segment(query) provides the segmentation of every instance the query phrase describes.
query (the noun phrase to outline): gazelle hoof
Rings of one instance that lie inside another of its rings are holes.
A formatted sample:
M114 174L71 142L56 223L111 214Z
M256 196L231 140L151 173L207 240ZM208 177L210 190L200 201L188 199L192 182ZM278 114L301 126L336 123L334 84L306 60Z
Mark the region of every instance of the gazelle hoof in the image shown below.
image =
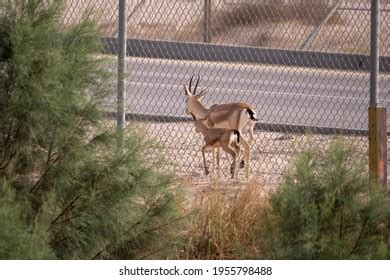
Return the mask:
M210 171L209 173L209 170L205 170L205 175L209 175Z
M245 161L243 160L241 160L240 165L241 170L243 167L244 169L245 163Z

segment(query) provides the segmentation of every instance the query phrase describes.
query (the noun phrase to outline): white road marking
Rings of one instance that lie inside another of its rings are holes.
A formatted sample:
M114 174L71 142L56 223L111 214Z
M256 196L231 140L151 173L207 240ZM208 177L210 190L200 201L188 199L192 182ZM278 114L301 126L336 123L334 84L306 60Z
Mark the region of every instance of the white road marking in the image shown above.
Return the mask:
M294 83L295 82L278 81L277 79L271 80L273 79L264 80L260 82L257 82L254 80L247 81L246 79L238 78L224 78L226 77L215 78L208 76L205 78L201 79L201 83L205 80L209 82L211 81L222 82L237 83L242 82L248 85L255 84L265 86L271 85L272 86L299 87L307 89L314 89L335 91L346 90L354 92L364 92L369 90L369 80L352 81L347 83L352 83L355 85L361 83L366 84L366 86L352 86L347 84L345 85L323 84L306 82L303 78L301 83L298 82ZM129 73L130 80L132 76L140 77L144 77L144 76L157 78L159 77L163 78L178 79L183 78L183 74L171 73L165 73L145 71L137 71L139 70ZM209 88L206 83L199 86ZM320 81L321 81L321 77L315 77ZM261 73L259 73L259 78L261 78ZM309 78L313 80L313 77ZM293 78L293 76L290 77Z
M221 91L243 93L255 95L267 94L272 95L283 96L304 97L308 98L331 99L355 100L359 100L368 101L370 98L354 97L343 96L323 95L317 95L315 94L309 95L301 93L291 92L283 92L267 91L259 90L261 91L247 90L232 89L224 88L217 88L210 87L209 90ZM173 88L177 89L182 90L183 85L176 85L155 83L135 82L129 82L128 84L140 87L152 87L157 89L166 88ZM390 101L390 100L385 100L386 102Z
M131 57L127 57L127 62L131 65L135 63L144 64L155 65L157 66L166 65L168 68L170 65L175 66L183 66L188 65L189 67L193 67L198 66L203 67L205 66L214 68L218 67L228 69L228 68L233 69L266 69L263 71L276 72L284 71L291 72L309 73L311 74L316 73L320 73L323 75L328 75L332 76L336 75L343 76L360 76L364 77L369 76L369 72L354 71L339 69L325 69L309 67L290 66L280 65L256 64L252 63L238 62L237 63L231 62L225 62L203 61L195 60L196 58L194 56L194 60L183 60L165 59L153 58ZM113 55L107 55L105 54L96 56L107 60L111 60L116 61L117 57ZM389 77L390 75L389 73L384 73L380 75ZM128 67L130 69L134 67Z

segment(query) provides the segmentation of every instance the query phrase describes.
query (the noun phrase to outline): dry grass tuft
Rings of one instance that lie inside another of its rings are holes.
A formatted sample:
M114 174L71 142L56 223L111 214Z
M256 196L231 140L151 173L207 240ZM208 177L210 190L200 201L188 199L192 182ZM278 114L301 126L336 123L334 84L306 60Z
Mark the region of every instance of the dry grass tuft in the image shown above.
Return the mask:
M275 1L272 3L262 3L237 5L232 8L217 11L215 16L211 20L211 33L215 36L225 33L232 29L237 27L254 26L269 23L275 23L295 21L305 25L316 25L324 19L331 9L331 5L318 0L310 0L309 2L286 4L282 4ZM336 12L327 24L341 24L339 13Z
M263 187L257 181L253 181L235 191L228 187L219 185L212 191L200 195L194 205L194 211L189 229L186 234L187 238L187 246L181 251L179 257L185 259L227 259L254 258L259 256L258 243L258 231L261 224L259 216L261 210L266 204L266 193Z

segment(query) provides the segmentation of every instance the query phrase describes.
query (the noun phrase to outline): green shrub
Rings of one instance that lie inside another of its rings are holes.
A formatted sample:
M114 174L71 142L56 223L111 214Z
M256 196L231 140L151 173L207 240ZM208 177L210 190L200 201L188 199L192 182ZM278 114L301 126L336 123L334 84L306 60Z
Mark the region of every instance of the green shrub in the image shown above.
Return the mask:
M169 178L156 172L143 161L142 153L149 146L131 132L125 132L125 147L122 153L117 153L115 133L101 126L102 116L98 107L110 92L104 86L107 76L97 55L101 48L99 36L93 23L87 17L79 24L64 30L60 21L65 1L25 0L2 1L0 15L0 215L0 258L37 259L41 258L80 259L102 258L115 259L154 257L172 241L173 224L178 218L174 196L169 187L171 183Z
M334 142L324 154L316 150L306 151L299 155L292 168L285 177L284 182L280 189L270 197L269 206L262 214L261 247L262 257L274 259L390 259L390 201L386 193L369 181L365 161L358 157L354 149L341 142Z
M16 199L14 190L4 181L0 181L0 187L1 191L0 198L0 259L48 259L54 257L51 249L48 244L49 238L48 233L45 228L41 227L41 223L39 221L33 220L27 224L26 222L29 205L27 200L20 199Z

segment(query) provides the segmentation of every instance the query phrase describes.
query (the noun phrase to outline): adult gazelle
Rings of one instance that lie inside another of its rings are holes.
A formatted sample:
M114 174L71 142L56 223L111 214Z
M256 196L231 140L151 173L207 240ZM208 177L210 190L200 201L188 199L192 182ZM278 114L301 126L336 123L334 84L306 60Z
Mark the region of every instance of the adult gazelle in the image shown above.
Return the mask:
M188 86L184 86L186 98L186 113L193 116L197 119L205 119L204 123L209 127L232 129L238 130L241 135L247 131L249 135L249 139L247 142L242 136L240 140L240 144L243 148L244 158L241 162L240 167L245 166L245 172L247 179L249 176L250 151L254 140L253 133L253 129L256 121L257 121L255 110L253 106L247 103L237 102L239 103L232 103L216 104L207 109L202 103L202 99L206 92L205 88L198 94L195 93L199 82L199 76L197 76L197 80L193 91L192 88L192 83L195 75L193 75ZM219 156L217 153L217 164L219 167Z

